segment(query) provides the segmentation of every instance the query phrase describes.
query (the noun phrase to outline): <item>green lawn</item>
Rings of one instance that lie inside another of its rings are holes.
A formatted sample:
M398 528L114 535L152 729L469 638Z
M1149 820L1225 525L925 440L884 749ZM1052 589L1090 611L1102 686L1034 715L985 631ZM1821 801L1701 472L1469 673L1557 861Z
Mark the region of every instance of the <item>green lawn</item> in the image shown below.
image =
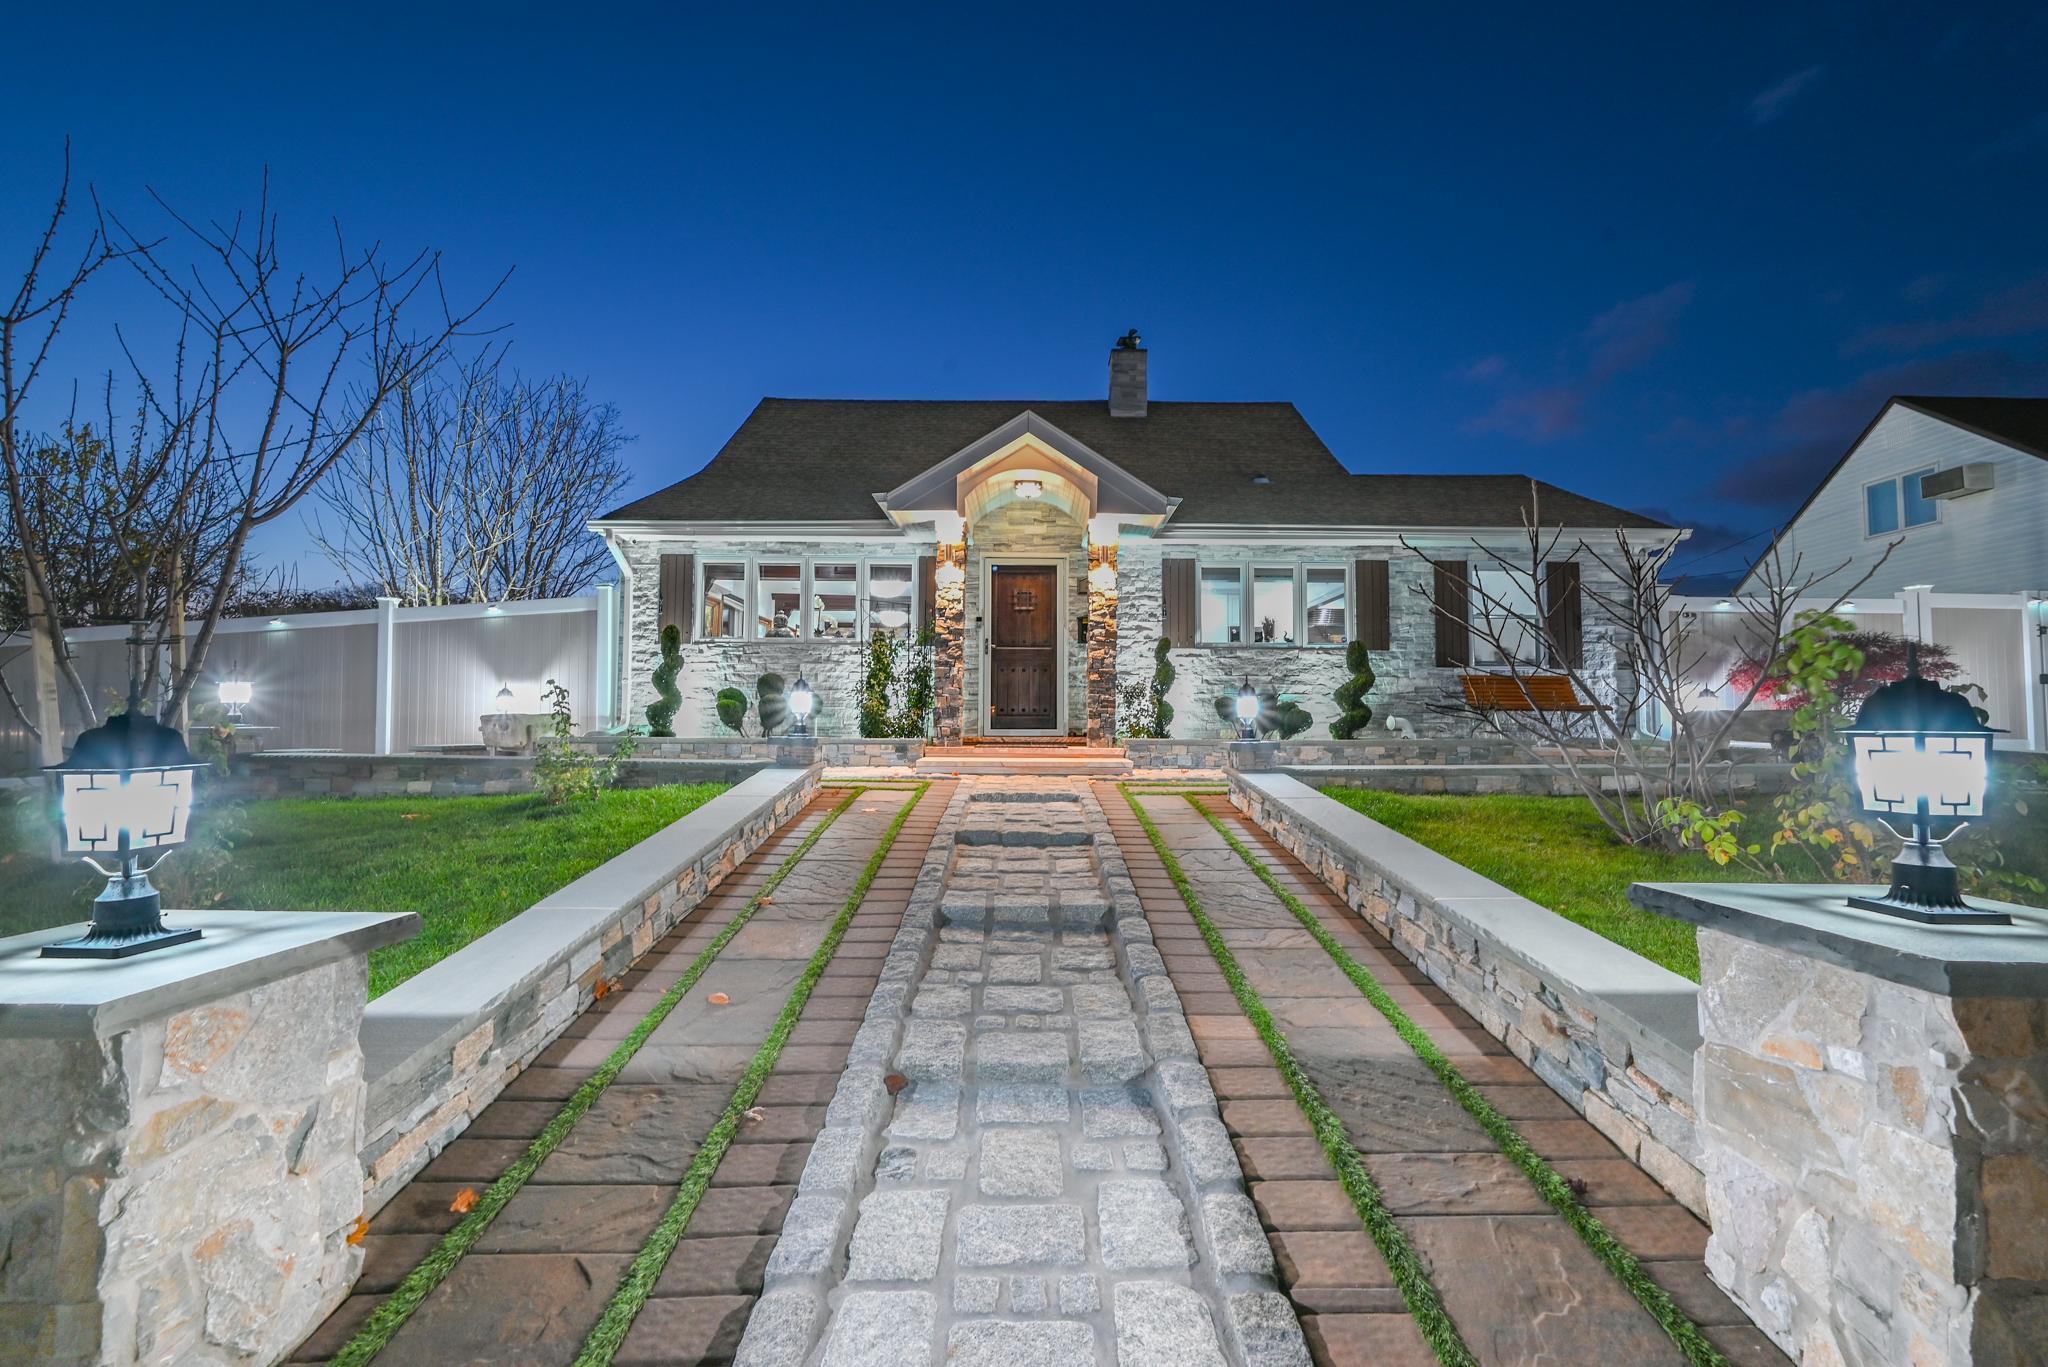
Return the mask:
M169 906L418 912L424 925L417 938L372 952L370 995L386 991L725 790L721 784L606 791L590 800L553 808L534 796L283 799L200 806L192 844L173 853L154 877ZM0 905L0 936L82 920L103 881L82 863L53 861L40 802L22 802L0 838L0 871L9 892Z
M1700 970L1693 925L1637 909L1626 897L1630 884L1641 881L1754 881L1754 875L1737 868L1716 866L1703 855L1620 845L1583 799L1511 795L1415 796L1333 786L1323 790L1339 801L1621 945L1697 982Z

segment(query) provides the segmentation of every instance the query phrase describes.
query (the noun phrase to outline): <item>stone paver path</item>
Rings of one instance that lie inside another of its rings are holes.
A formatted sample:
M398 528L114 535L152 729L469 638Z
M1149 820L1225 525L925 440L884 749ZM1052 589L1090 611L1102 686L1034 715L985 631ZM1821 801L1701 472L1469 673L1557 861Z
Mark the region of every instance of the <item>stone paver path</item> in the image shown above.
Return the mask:
M1183 797L1141 798L1219 929L1328 1104L1340 1116L1397 1221L1418 1250L1469 1347L1486 1363L1682 1363L1684 1359L1655 1322L1534 1189L1275 897ZM1221 978L1183 903L1134 818L1112 819L1174 979L1185 989L1189 1020L1316 1359L1331 1363L1421 1363L1431 1360L1300 1111ZM1218 796L1202 799L1323 922L1563 1177L1583 1185L1583 1199L1735 1364L1784 1364L1784 1357L1707 1278L1702 1260L1707 1230L1283 849Z
M862 795L823 835L499 1216L478 1245L416 1311L376 1360L381 1364L565 1364L571 1361L669 1201L683 1175L909 792L875 790ZM938 784L905 825L759 1097L759 1119L742 1127L618 1361L701 1362L730 1356L760 1283L760 1270L788 1207L904 905L945 793ZM846 793L828 789L750 858L553 1044L371 1222L365 1272L354 1293L292 1360L324 1362L460 1216L452 1207L465 1189L481 1192L520 1155L532 1139Z

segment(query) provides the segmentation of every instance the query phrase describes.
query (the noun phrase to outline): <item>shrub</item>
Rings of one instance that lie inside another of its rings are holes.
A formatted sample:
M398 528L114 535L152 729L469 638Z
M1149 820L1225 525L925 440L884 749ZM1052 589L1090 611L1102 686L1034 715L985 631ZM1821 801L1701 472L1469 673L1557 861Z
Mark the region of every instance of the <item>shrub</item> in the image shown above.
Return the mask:
M750 705L746 694L738 688L728 687L719 690L715 696L715 709L720 723L737 734L745 735L744 724Z
M1370 664L1369 653L1363 641L1354 639L1347 644L1345 663L1351 677L1334 691L1333 697L1343 711L1328 727L1331 737L1341 740L1353 739L1369 725L1374 712L1363 701L1377 681Z
M567 688L551 678L547 680L544 695L552 715L549 735L538 746L533 775L534 787L550 804L560 805L570 801L586 799L615 785L621 765L634 754L635 740L631 732L622 733L611 756L603 758L575 751L571 746L575 733Z
M890 704L897 673L897 652L894 638L878 633L870 639L859 709L859 730L862 737L876 738L887 737L895 733L895 721Z
M1132 738L1168 738L1174 711L1165 698L1175 678L1175 671L1169 659L1172 641L1162 636L1156 643L1154 651L1155 667L1150 680L1135 680L1119 689L1117 718L1119 735Z
M682 637L678 626L671 624L662 628L659 636L660 662L652 671L651 680L658 698L645 709L651 735L659 737L674 736L673 723L683 699L675 683L682 667L681 654Z
M925 737L935 697L935 631L928 625L921 630L914 647L902 655L901 659L907 666L903 690L904 706L894 719L891 734L906 738Z
M786 683L781 675L770 672L760 675L756 682L756 710L763 737L773 737L787 734L791 720L786 694Z

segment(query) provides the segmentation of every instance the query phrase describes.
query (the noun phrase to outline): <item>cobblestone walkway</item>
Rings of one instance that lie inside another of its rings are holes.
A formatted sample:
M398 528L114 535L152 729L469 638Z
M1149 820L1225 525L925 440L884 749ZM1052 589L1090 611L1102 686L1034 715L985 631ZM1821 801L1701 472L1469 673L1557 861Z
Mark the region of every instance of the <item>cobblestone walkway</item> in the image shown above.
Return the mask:
M819 1134L738 1357L744 1367L924 1367L928 1363L1191 1367L1308 1362L1292 1310L1274 1288L1272 1261L1175 994L1093 792L1073 782L967 782L948 808L833 1103L829 1126Z
M1337 1112L1401 1227L1418 1250L1469 1347L1486 1363L1683 1363L1684 1359L1650 1316L1535 1190L1275 897L1183 797L1139 799L1327 1103ZM1222 1105L1222 1113L1317 1360L1334 1364L1421 1364L1432 1360L1401 1306L1385 1268L1280 1076L1226 986L1181 899L1134 818L1113 822L1168 966L1184 992L1191 1027ZM1203 799L1375 977L1553 1166L1582 1190L1581 1198L1734 1364L1784 1364L1786 1359L1707 1278L1702 1260L1707 1230L1280 847L1220 797Z

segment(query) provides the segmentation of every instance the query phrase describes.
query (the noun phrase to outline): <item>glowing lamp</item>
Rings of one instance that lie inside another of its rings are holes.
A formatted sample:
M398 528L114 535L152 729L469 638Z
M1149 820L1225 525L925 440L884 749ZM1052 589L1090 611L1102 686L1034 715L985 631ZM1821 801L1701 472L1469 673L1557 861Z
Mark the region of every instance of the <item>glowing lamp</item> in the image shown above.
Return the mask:
M1253 741L1257 740L1256 723L1260 709L1260 703L1247 675L1235 698L1235 708L1239 729L1238 740L1243 741Z
M909 624L909 614L906 610L898 608L886 608L876 611L876 621L887 630L900 630Z
M247 681L222 681L218 687L218 699L225 709L228 717L232 719L240 719L243 709L253 698L253 685Z
M514 699L514 694L508 684L502 686L495 696L498 714L502 716L510 715L513 711Z
M1994 729L1983 724L1965 699L1920 676L1916 647L1909 643L1907 677L1874 690L1844 733L1850 739L1861 805L1905 843L1892 862L1892 885L1884 897L1851 897L1851 906L1923 922L1945 924L2010 924L2008 915L1969 906L1960 896L1958 872L1942 848L1967 818L1983 815L1989 777L1989 753ZM1938 820L1957 822L1940 840L1932 836L1932 824ZM1910 833L1897 830L1888 818L1910 821Z
M808 737L812 735L811 718L815 703L814 692L800 671L797 679L789 692L788 701L793 721L791 732L792 737Z
M1042 496L1044 489L1043 481L1036 478L1019 478L1014 483L1014 490L1019 499L1034 500Z
M1117 587L1117 570L1109 564L1100 564L1089 570L1089 585L1092 590L1106 592Z
M169 930L162 922L160 897L146 876L169 851L187 840L197 770L205 766L192 756L182 735L145 714L132 692L127 709L79 736L65 762L46 768L56 795L64 852L82 859L109 880L93 905L92 921L83 937L44 946L43 958L121 958L198 939L199 929Z

